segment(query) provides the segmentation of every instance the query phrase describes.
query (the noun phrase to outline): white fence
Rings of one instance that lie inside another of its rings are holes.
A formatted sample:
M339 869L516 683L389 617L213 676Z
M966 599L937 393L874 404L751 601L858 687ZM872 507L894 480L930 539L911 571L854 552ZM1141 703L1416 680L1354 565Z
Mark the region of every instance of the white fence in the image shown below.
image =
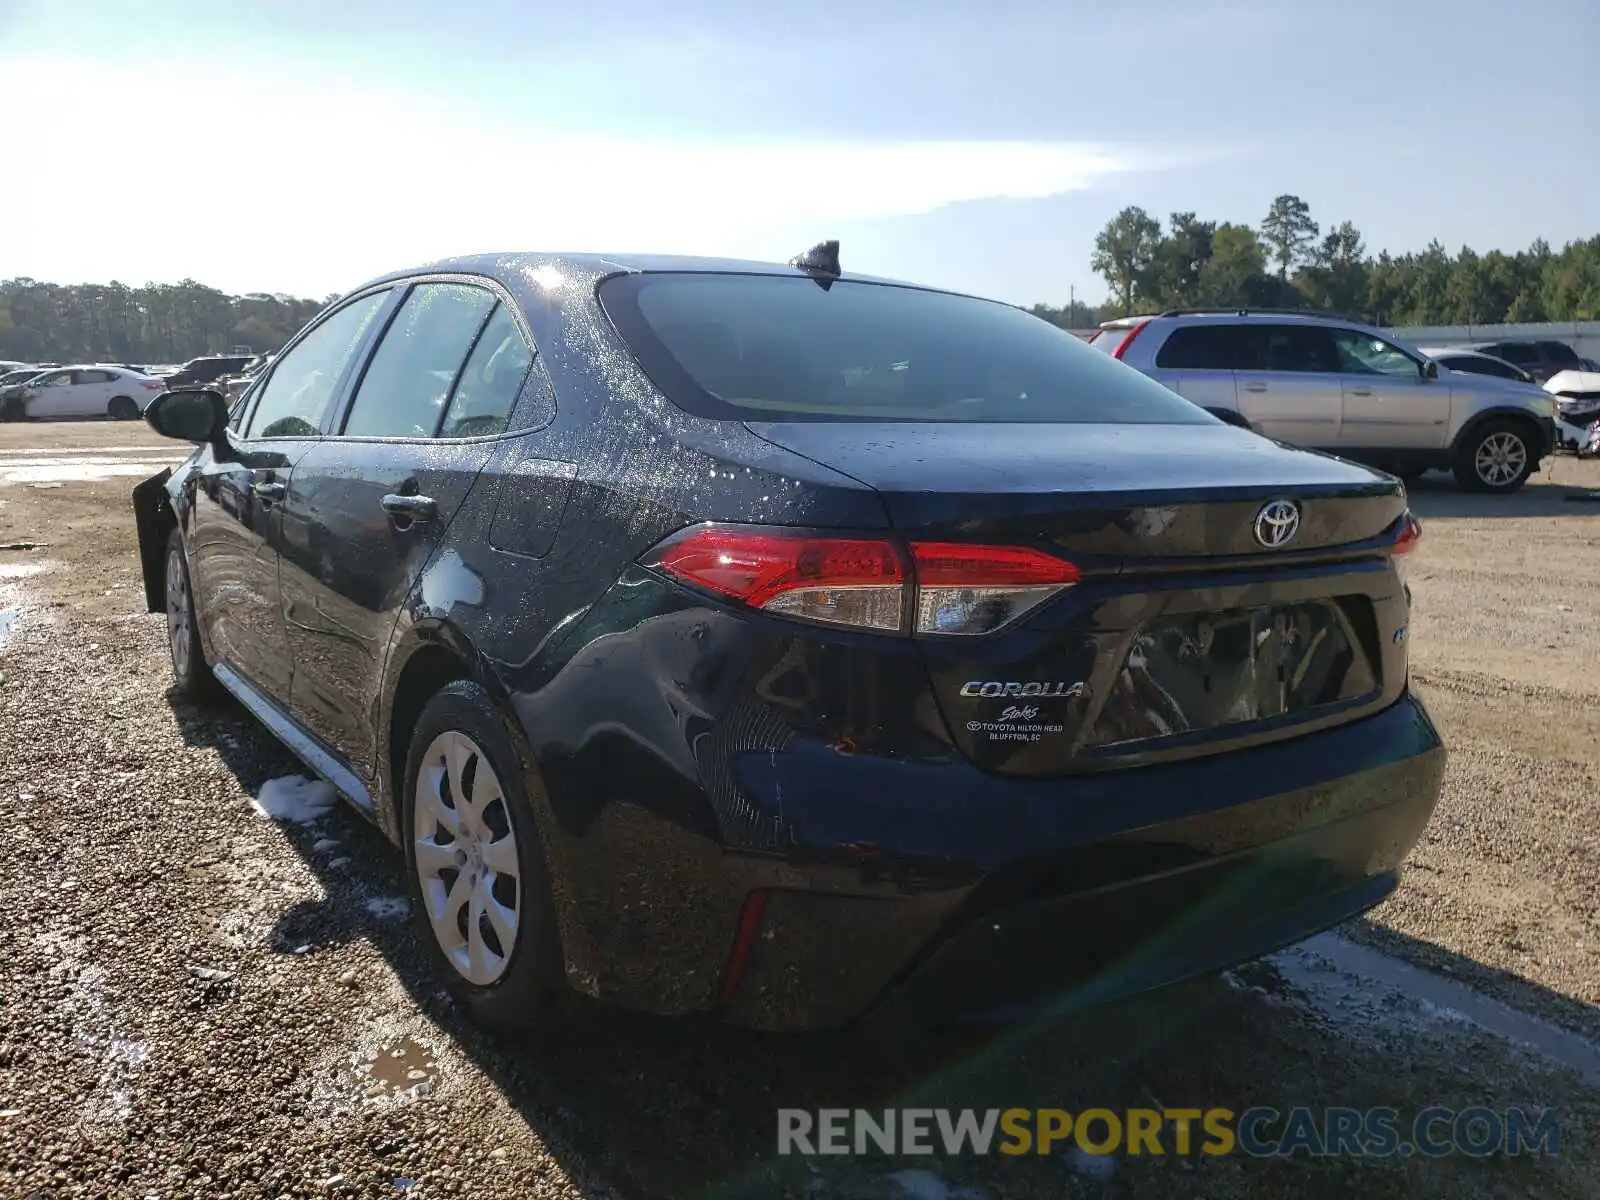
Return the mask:
M1405 327L1388 330L1397 337L1414 345L1441 345L1468 342L1483 342L1503 340L1546 340L1562 342L1570 346L1582 357L1600 359L1600 322L1551 322L1545 323L1446 326L1442 327Z

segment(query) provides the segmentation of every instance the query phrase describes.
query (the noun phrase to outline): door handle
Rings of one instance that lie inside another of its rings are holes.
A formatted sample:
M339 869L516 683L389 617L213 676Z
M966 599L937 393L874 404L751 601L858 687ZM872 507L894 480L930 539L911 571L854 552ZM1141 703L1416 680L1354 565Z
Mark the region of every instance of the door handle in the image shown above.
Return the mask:
M410 522L430 520L437 516L437 504L433 498L420 495L404 495L391 493L383 496L379 502L384 510L399 523L403 521L402 528L409 527Z
M1372 392L1370 388L1353 388L1349 390L1351 395L1364 397L1371 396Z
M272 481L254 482L251 487L252 493L264 502L272 502L282 500L286 494L286 485L280 482Z
M1253 393L1263 393L1267 391L1267 384L1260 382L1252 382L1244 384L1244 390Z

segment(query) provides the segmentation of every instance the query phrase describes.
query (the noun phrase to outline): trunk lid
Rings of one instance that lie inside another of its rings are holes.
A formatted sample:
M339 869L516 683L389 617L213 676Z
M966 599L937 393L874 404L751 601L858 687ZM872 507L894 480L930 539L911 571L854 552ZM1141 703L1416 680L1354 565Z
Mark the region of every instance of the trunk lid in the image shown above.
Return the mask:
M1326 455L1293 449L1229 425L1160 425L819 422L747 423L758 436L846 474L879 491L894 527L908 537L1054 545L1086 566L1119 564L1125 560L1265 554L1252 529L1262 504L1274 499L1292 499L1302 506L1301 524L1287 547L1299 552L1340 546L1376 536L1393 524L1405 507L1403 489L1396 479Z
M977 637L923 637L918 641L954 743L973 763L996 772L1031 776L1106 769L1211 753L1291 736L1366 715L1398 697L1404 687L1408 599L1385 554L1386 540L1406 509L1400 481L1336 458L1283 446L1232 426L785 422L749 424L758 436L858 479L880 493L894 529L909 541L968 541L1045 548L1079 564L1083 580L1008 627ZM1264 510L1280 500L1295 506L1299 525L1281 546L1269 549L1256 534Z

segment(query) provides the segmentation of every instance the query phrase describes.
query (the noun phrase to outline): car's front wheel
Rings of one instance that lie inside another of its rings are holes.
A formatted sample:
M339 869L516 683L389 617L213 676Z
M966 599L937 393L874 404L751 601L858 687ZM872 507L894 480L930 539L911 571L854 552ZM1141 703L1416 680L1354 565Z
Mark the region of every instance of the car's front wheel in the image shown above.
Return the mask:
M0 401L0 421L20 422L28 419L24 401L16 396Z
M113 420L135 420L141 415L137 404L131 397L123 396L118 396L111 399L107 409L107 416Z
M475 1018L493 1026L520 1027L533 1023L560 982L560 956L541 841L536 827L526 771L504 719L480 684L460 680L443 688L427 703L413 731L404 784L403 827L412 904L420 933L444 983Z
M218 694L220 687L205 657L200 638L189 573L179 530L174 526L168 538L165 562L165 599L169 650L174 677L179 691L193 699L210 699Z
M1459 485L1472 490L1497 493L1512 493L1524 484L1537 465L1527 432L1519 422L1512 420L1495 420L1487 422L1464 439L1455 456L1454 473Z

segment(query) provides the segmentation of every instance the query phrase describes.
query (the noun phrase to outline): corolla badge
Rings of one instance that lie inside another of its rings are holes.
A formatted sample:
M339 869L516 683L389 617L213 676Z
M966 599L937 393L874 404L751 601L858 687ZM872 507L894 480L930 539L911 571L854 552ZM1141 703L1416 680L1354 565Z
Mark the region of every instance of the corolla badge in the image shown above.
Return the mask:
M1086 685L1081 681L1073 683L1032 681L1024 682L994 681L970 681L963 684L959 694L964 697L1042 697L1049 698L1082 696L1086 690Z
M1275 500L1264 505L1257 514L1254 524L1254 536L1263 547L1276 548L1286 545L1298 533L1302 514L1298 505L1289 500Z

